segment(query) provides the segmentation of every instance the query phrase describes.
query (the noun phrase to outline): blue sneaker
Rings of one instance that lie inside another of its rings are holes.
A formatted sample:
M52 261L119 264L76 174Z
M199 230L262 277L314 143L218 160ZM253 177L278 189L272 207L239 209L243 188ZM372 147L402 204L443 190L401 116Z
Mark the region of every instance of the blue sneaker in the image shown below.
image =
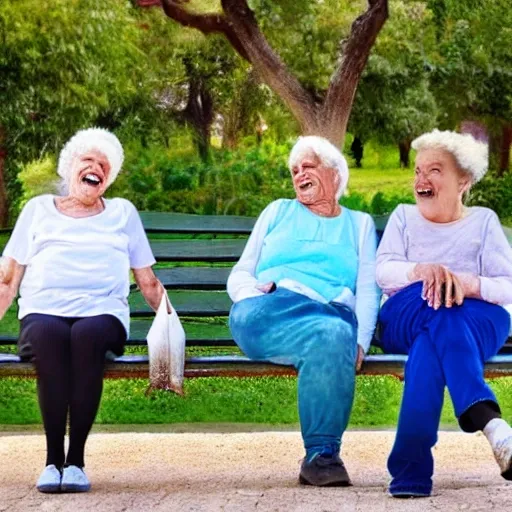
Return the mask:
M36 484L36 488L43 493L56 493L60 491L61 485L61 472L52 464L45 467L38 480Z
M86 492L90 490L91 485L83 469L73 465L64 468L62 473L61 490L63 492Z

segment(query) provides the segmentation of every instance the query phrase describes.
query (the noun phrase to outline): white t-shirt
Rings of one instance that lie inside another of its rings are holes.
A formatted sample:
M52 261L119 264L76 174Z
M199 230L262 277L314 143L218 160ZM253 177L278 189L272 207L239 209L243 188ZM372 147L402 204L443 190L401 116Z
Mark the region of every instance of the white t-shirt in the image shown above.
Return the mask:
M57 211L54 195L43 195L30 200L22 210L3 255L12 258L26 267L20 287L19 310L19 320L31 313L37 313L67 317L87 317L110 313L119 319L129 335L129 270L153 266L155 260L136 208L129 201L119 198L104 200L105 209L97 215L83 218L74 218Z

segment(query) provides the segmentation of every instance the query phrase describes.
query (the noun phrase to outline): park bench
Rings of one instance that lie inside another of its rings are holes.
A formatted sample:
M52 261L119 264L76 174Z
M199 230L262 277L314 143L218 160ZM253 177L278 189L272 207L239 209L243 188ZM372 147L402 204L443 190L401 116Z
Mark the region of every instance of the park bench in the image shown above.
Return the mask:
M184 377L294 375L295 371L292 367L250 360L236 351L236 345L231 337L225 321L229 313L231 302L226 292L226 283L231 267L239 258L255 221L254 218L230 216L204 216L185 214L150 212L142 212L141 217L157 261L156 274L168 291L172 303L182 320L187 334L187 356ZM148 353L134 353L133 347L143 347L146 343L146 337L153 315L136 286L132 285L130 294L131 334L127 344L127 354L109 361L106 370L106 377L148 377ZM361 373L369 375L386 374L402 377L407 356L373 353L366 356ZM25 377L36 375L32 363L21 362L17 355L0 350L0 377L12 376ZM512 375L512 344L507 344L497 356L486 364L486 377ZM14 346L17 341L16 333L2 333L0 324L0 346ZM388 217L374 217L379 234L383 231ZM512 230L505 228L508 238L512 243Z

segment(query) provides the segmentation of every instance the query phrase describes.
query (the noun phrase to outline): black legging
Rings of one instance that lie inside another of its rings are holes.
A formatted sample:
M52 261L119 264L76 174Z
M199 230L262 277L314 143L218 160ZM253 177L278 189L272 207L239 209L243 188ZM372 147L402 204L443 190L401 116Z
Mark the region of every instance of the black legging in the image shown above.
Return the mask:
M30 314L21 320L21 330L20 337L31 344L38 378L37 382L39 402L45 430L47 446L47 465L53 464L58 468L68 465L84 466L84 450L87 437L92 426L99 406L102 392L105 355L108 349L117 354L122 353L126 339L126 333L122 324L117 318L111 315L104 315L82 318L65 318L41 314ZM64 440L69 412L69 449L66 457L64 451Z

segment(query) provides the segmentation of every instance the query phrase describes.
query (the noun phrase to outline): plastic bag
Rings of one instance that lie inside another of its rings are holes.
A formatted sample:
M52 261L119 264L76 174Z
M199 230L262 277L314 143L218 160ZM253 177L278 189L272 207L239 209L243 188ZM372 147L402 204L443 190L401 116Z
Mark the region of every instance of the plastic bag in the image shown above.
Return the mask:
M185 357L185 333L175 309L171 306L166 292L164 291L157 313L147 335L147 340L149 356L149 369L150 389L158 389L171 390L178 394L183 395L183 388ZM168 314L168 306L172 313Z

